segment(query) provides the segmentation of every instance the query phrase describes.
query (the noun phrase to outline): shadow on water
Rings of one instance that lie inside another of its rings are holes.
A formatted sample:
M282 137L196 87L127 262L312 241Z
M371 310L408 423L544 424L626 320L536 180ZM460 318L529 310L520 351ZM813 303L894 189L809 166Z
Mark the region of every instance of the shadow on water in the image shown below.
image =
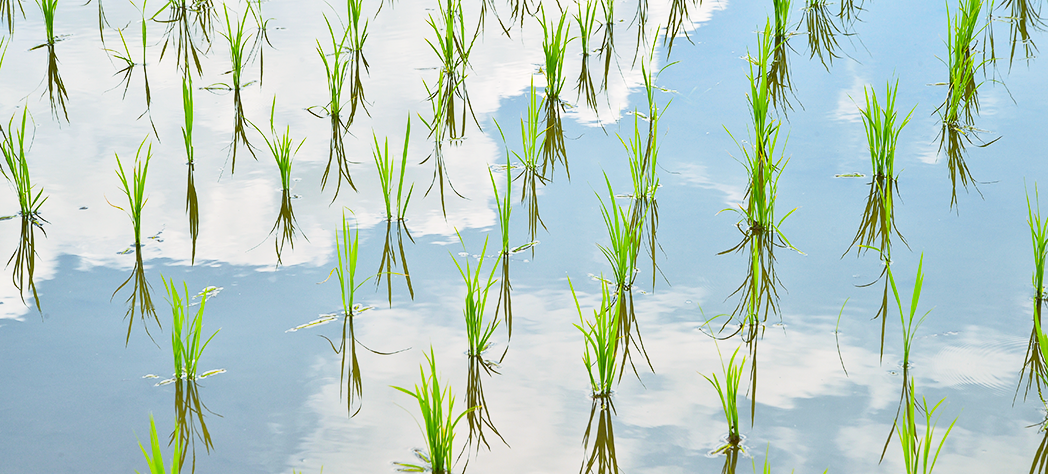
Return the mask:
M689 10L689 4L696 6L701 6L701 0L671 0L668 17L664 27L663 46L666 50L666 58L670 57L675 40L682 32L685 39L690 43L694 44L689 35L687 29L692 23Z
M129 341L131 331L136 315L142 320L147 334L152 339L148 327L145 323L147 315L151 315L160 327L160 322L151 297L151 289L145 271L142 255L142 245L136 241L134 250L135 254L135 263L131 275L113 291L113 297L126 286L130 285L131 293L125 301L129 305L125 316L128 320L128 329L125 344Z
M490 445L485 434L485 429L497 436L508 448L508 444L491 421L491 415L483 391L483 376L499 375L497 362L485 360L482 355L470 355L468 359L468 374L466 392L466 407L477 407L467 412L466 417L469 428L468 439L462 450L466 450L472 445L478 453L482 444L490 451Z
M30 51L43 48L47 49L47 70L46 75L47 93L51 106L52 114L56 119L63 118L69 122L66 102L68 99L68 92L60 74L59 67L59 61L56 54L54 43L46 43L31 48ZM58 114L61 110L61 116Z
M837 16L842 20L845 30L848 30L857 22L862 20L858 17L860 12L865 11L864 7L865 0L840 0L839 7L841 7Z
M594 473L599 474L616 474L620 471L617 459L612 421L615 410L610 394L593 397L589 419L583 439L583 447L589 454L585 457L580 470L580 474ZM592 440L592 449L590 449Z
M1009 69L1015 63L1017 49L1021 51L1021 56L1017 59L1028 62L1036 57L1038 50L1032 38L1032 32L1044 31L1046 24L1041 15L1042 2L1026 0L1003 0L998 7L1002 9L1007 8L1008 12L1001 16L993 17L1007 22L1009 26ZM991 33L989 37L991 42L990 49L994 48ZM992 20L989 24L992 29Z
M191 260L191 265L195 263L195 256L199 231L199 206L197 193L194 180L194 163L187 163L187 171L186 212L188 216L189 230L192 243Z
M581 1L577 3L578 12L574 17L581 31L579 35L581 46L580 74L576 82L577 99L584 98L587 107L595 113L597 113L596 91L589 67L589 61L592 51L591 38L595 27L596 15L596 6L593 0L586 0L584 11Z
M604 15L602 27L604 33L601 46L599 49L601 57L604 61L603 73L601 82L600 91L607 91L609 73L613 56L616 56L616 51L614 47L614 27L615 23L614 6L614 0L602 0L601 5Z
M19 217L21 222L19 243L15 251L7 262L7 266L12 268L12 280L15 287L19 292L24 304L27 289L31 292L37 310L41 312L41 305L34 279L36 257L37 253L35 249L35 232L39 229L46 238L46 233L42 224L48 222L40 217L23 215Z
M1046 429L1046 425L1048 425L1048 419L1046 421L1036 425L1044 435L1038 446L1031 464L1030 474L1042 474L1048 471L1048 429Z
M558 162L562 164L569 181L570 177L561 114L566 106L558 99L551 97L547 94L543 101L543 108L545 112L545 127L543 135L541 175L547 180L552 181L554 171Z
M979 182L974 179L966 163L968 145L973 145L979 148L987 147L1002 137L998 137L988 142L982 142L978 134L985 131L977 129L973 126L954 122L947 122L943 121L940 133L940 142L939 149L940 153L944 151L947 157L951 184L951 196L950 205L951 209L958 206L957 190L959 181L966 193L970 184L982 198L981 192L978 187ZM974 143L973 140L980 140L980 143Z
M200 441L209 455L215 447L205 420L206 414L222 417L209 409L200 399L198 381L186 378L178 378L172 382L175 387L175 415L176 427L169 437L169 445L176 442L176 435L182 449L179 465L183 469L187 457L191 457L191 472L195 472L196 460L196 441Z
M6 23L9 33L13 35L14 31L14 22L16 7L24 19L25 17L25 11L23 6L21 0L0 0L0 22Z

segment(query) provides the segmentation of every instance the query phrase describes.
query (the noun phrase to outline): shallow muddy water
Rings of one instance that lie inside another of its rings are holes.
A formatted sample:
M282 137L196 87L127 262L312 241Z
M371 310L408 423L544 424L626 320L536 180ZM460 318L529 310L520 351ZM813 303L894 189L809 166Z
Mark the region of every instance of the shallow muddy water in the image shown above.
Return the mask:
M1035 314L1026 194L1045 181L1045 62L1040 58L1009 60L1010 4L995 6L991 25L999 60L979 70L977 132L963 157L975 183L951 182L950 158L940 147L940 105L946 100L948 15L957 12L953 3L866 1L851 23L837 16L841 5L828 3L840 56L824 64L810 51L804 4L789 8L789 103L774 110L783 157L776 201L781 232L797 250L774 248L778 312L764 314L754 342L709 337L738 306L750 263L747 252L727 252L743 239L734 209L745 201L749 177L740 145L752 141L747 54L754 54L773 2L692 1L670 52L663 36L674 5L661 1L614 3L614 46L599 51L605 34L599 1L588 66L596 92L592 108L575 90L583 62L574 2L560 2L569 16L562 117L565 155L521 201L526 178L513 181L509 247L538 244L511 255L512 337L501 323L484 358L500 362L490 372L471 364L463 313L466 288L454 263L476 265L487 238L484 276L498 257L502 239L491 175L503 193L507 150L522 154L520 129L533 81L541 102L547 74L537 3L514 18L511 2L464 4L464 25L474 41L464 82L472 109L438 145L425 124L434 118L429 93L440 67L428 18L440 15L438 1L363 2L368 28L360 86L364 97L342 141L355 190L333 170L322 188L332 137L324 63L316 49L332 50L325 14L340 31L347 7L316 1L265 1L252 7L266 27L246 16L247 56L238 93L218 85L232 82L224 7L232 23L249 11L245 2L215 2L210 42L192 25L203 74L194 73L193 181L199 209L197 237L190 230L180 62L168 5L147 3L144 68L140 12L136 5L103 0L104 24L96 1L58 3L51 47L40 8L26 1L15 11L0 74L0 118L8 135L28 108L27 162L34 185L47 197L32 231L35 298L17 258L9 262L0 292L0 472L143 472L151 413L163 441L180 421L193 424L186 468L206 472L393 472L397 462L419 463L412 450L425 446L416 402L390 386L413 387L430 348L460 411L467 406L467 389L482 385L487 447L473 440L465 418L455 432L456 472L573 472L585 467L598 441L585 438L594 405L569 277L587 318L601 303L601 281L613 272L599 245L610 245L600 205L609 201L605 175L623 207L633 200L628 148L637 111L648 111L643 71L658 70L658 227L654 277L647 239L641 248L631 296L648 363L637 347L611 398L615 461L622 472L716 472L725 466L726 420L714 387L699 374L717 374L737 347L747 358L739 398L743 446L737 472L759 470L767 457L773 472L905 473L895 422L903 381L903 339L898 307L889 301L882 355L880 308L886 286L877 250L846 253L866 210L872 167L860 111L866 86L898 82L897 109L912 116L898 138L895 211L892 268L906 310L922 254L924 283L916 316L929 312L913 338L907 373L918 395L940 404L937 440L956 417L935 469L945 473L1028 472L1043 441L1044 404L1022 376ZM203 332L216 334L200 357L200 370L225 369L194 383L156 384L172 376L171 314L161 275L196 292L211 285L222 289L205 304ZM335 268L343 212L360 233L357 302L372 308L353 317L360 394L343 379L343 319L288 331L343 309ZM371 148L386 139L399 164L408 117L411 123L405 183L415 185L401 230L389 223ZM141 267L136 265L135 234L118 176L116 154L128 173L142 141L152 148L141 221ZM14 183L1 195L0 248L17 256L26 241ZM297 148L287 192L265 141L273 99L275 129L288 128ZM128 314L133 284L120 285L143 269L160 320ZM253 154L240 142L232 165L239 96ZM67 94L65 108L49 99L56 65ZM135 65L123 84L121 28ZM487 319L496 319L497 282L488 297ZM198 417L185 421L187 400L202 402ZM435 146L446 164L442 200ZM559 18L557 2L543 2L547 19ZM976 48L987 51L990 30L981 29ZM387 244L397 262L391 269L382 264ZM542 222L528 222L532 195ZM1031 26L1031 41L1042 44L1044 32ZM736 316L720 336L739 327Z

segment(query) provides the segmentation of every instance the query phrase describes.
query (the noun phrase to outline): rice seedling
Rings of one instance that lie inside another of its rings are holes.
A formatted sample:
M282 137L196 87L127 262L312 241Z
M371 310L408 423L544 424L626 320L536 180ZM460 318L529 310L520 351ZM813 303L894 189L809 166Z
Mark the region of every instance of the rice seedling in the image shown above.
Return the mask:
M449 474L453 466L453 448L456 426L469 412L477 409L477 407L469 407L458 415L454 414L455 397L447 386L442 387L437 373L435 355L431 346L430 353L426 357L429 367L429 372L427 376L425 364L420 366L421 386L416 384L413 391L395 385L393 388L410 396L418 403L422 418L418 425L426 438L428 452L419 454L426 466L422 466L405 463L394 463L404 468L417 471L428 470L436 474Z
M328 339L334 351L342 356L340 367L340 397L343 384L346 388L347 410L351 417L356 415L360 408L353 410L353 401L355 397L358 401L362 396L362 379L356 351L356 343L354 325L354 316L368 309L355 302L355 293L370 277L366 278L358 284L356 274L359 245L359 229L355 227L351 230L344 208L341 223L341 236L337 231L335 238L338 264L332 271L337 275L341 294L343 327L341 340L338 348Z
M291 181L290 172L294 156L297 154L304 142L304 138L292 152L294 141L290 135L290 125L286 126L285 131L279 135L274 125L276 97L274 96L271 107L270 120L269 118L271 139L259 128L255 125L255 129L261 134L276 162L280 173L282 189L285 191L289 191L291 187Z
M612 385L621 363L618 357L618 346L620 338L619 306L624 303L620 300L613 299L607 285L601 285L602 291L602 299L600 308L593 311L594 321L590 322L584 317L575 291L569 277L568 281L579 316L579 323L574 325L583 335L586 349L583 355L583 361L586 366L590 381L592 394L595 398L611 396L612 390Z
M53 45L57 40L54 31L54 20L58 2L58 0L36 0L39 7L40 7L44 21L46 33L46 44Z
M715 389L721 402L728 426L727 445L720 448L716 452L726 452L741 443L742 439L739 429L738 398L738 391L741 374L745 364L745 356L736 365L735 360L740 350L736 349L726 367L722 359L723 384L715 372L711 378L705 374L701 374Z
M402 157L400 162L399 179L397 183L395 207L392 200L392 188L395 164L389 153L388 137L384 142L384 146L380 146L377 136L373 134L374 143L373 156L379 176L379 180L383 195L386 212L386 220L404 221L405 214L413 191L412 183L406 195L403 192L403 187L408 155L408 146L410 138L410 115L407 121Z
M345 44L348 38L348 31L343 32L341 39L338 39L330 22L325 15L325 20L331 40L332 52L327 54L317 39L317 51L321 58L324 65L327 82L328 104L321 109L331 122L331 134L329 144L329 158L321 182L321 189L325 188L332 166L332 162L338 163L337 182L334 200L337 196L344 177L352 189L356 190L349 169L349 164L344 150L343 139L352 120L352 113L349 119L344 121L342 117L343 103L342 92L348 72L349 62L344 56ZM323 116L314 113L318 118Z
M904 407L902 420L896 424L903 453L904 464L907 474L930 474L934 469L935 464L948 436L957 420L953 420L940 440L932 455L932 450L935 445L934 434L938 419L934 414L945 400L944 398L931 407L923 396L918 403L915 393L912 379L908 391L910 395ZM918 424L923 424L923 433L918 432Z
M110 203L110 205L127 213L133 224L136 245L141 243L141 224L142 210L148 200L144 193L149 164L152 154L152 144L146 145L146 140L142 140L136 151L134 168L132 170L131 180L129 181L118 155L115 154L118 166L116 172L122 187L122 191L128 200L128 210ZM144 159L142 153L144 147L146 147Z
M378 272L376 285L381 286L384 274L387 284L387 294L390 306L392 302L392 275L396 274L397 260L397 255L394 249L391 230L395 223L397 240L396 246L399 250L401 264L404 268L403 272L411 298L413 298L413 290L404 249L401 231L403 230L411 241L415 242L404 224L407 209L413 189L413 182L405 196L403 192L404 178L407 164L408 146L410 135L410 117L409 115L406 128L402 158L400 162L399 178L397 185L395 208L392 200L393 180L395 169L394 159L389 155L388 137L385 141L384 147L380 147L376 136L374 136L374 148L373 153L386 207L386 235L385 244Z
M827 0L806 0L804 11L805 23L809 48L811 52L810 60L817 54L828 72L833 60L841 57L838 53L840 47L835 37L842 32L834 21L834 15L830 12Z
M641 244L643 228L634 224L639 221L633 219L632 201L624 210L617 202L615 194L606 175L605 178L609 199L607 204L601 199L601 212L608 232L610 243L608 247L598 244L601 251L605 256L612 268L613 281L608 282L613 288L614 307L617 312L618 334L622 341L622 360L628 362L639 379L639 373L633 361L630 351L631 344L639 348L649 368L654 372L653 367L644 347L634 308L632 288L638 271L637 258ZM619 375L620 381L625 369L625 364L621 364Z
M489 289L496 283L495 272L499 261L496 261L485 281L481 279L481 271L485 260L488 240L485 239L475 270L467 257L465 268L452 256L454 262L466 286L465 305L463 312L466 321L467 337L469 346L468 354L472 356L480 356L490 345L490 339L499 323L497 318L485 322L485 311ZM465 246L460 234L458 234L460 243L465 251Z
M188 216L190 236L192 241L191 260L191 265L195 264L195 258L197 239L199 235L199 205L197 193L194 180L194 170L193 165L191 162L187 167L186 211Z
M548 22L545 13L544 8L540 3L539 12L541 16L540 23L543 29L543 48L545 60L544 73L547 81L546 90L546 100L558 101L564 84L563 67L567 46L571 39L565 26L567 11L561 11L559 22L555 23Z
M496 305L496 314L501 313L506 324L509 340L512 335L512 312L511 289L509 266L511 252L509 235L510 229L512 182L512 165L510 161L510 152L507 144L505 172L506 176L506 185L505 192L500 194L493 174L489 167L489 175L497 208L502 247L499 253L502 265L502 276L499 280L500 284L499 295ZM499 125L495 122L499 131L505 145L505 137Z
M947 98L939 108L944 122L952 124L956 127L973 124L973 116L978 113L978 89L982 84L975 79L976 72L987 64L986 60L977 60L977 36L985 27L977 29L982 9L983 0L960 0L959 10L951 16L947 5L948 24L947 45L948 57L946 62L948 69L948 82L941 84L948 86Z
M139 442L140 448L147 462L150 474L176 474L180 472L183 456L181 442L177 436L174 440L174 445L171 460L171 466L169 471L165 466L162 453L160 449L159 441L154 420L152 414L150 414L150 441L151 451L147 451L145 447Z
M448 132L452 139L461 138L465 133L467 109L473 117L475 123L480 127L473 111L465 86L466 71L469 66L469 57L476 39L479 35L475 33L472 38L467 39L461 0L445 0L439 3L439 13L437 18L430 14L427 21L436 38L426 40L440 61L437 81L432 89L426 84L427 93L434 112L432 119L426 123L432 137L442 139ZM456 98L461 104L461 113L456 112Z
M538 168L540 139L547 131L539 128L539 105L533 79L529 89L529 99L526 116L521 118L521 143L522 147L520 153L512 152L518 161L521 170L514 179L522 181L521 192L521 203L528 202L528 228L531 243L535 241L538 226L546 227L540 216L537 190L540 184L544 185L549 181ZM507 168L507 173L511 172Z
M188 285L183 282L183 297L174 281L166 279L161 275L171 305L173 318L171 344L174 358L175 378L191 380L196 379L199 359L203 351L213 338L219 331L217 330L202 343L202 321L207 297L201 298L195 315L190 315L189 309L191 300L188 290Z
M231 173L235 172L235 162L238 145L242 143L254 157L254 151L249 142L247 135L247 122L244 113L240 95L241 87L247 84L242 84L242 76L246 62L245 51L247 42L252 35L246 34L244 29L249 11L245 12L242 18L238 21L231 22L228 10L224 4L223 9L227 31L219 33L227 40L230 54L231 69L227 73L231 75L231 84L216 84L234 92L234 129L232 143L232 158Z
M28 115L28 108L24 109L17 129L14 124L15 116L10 119L6 133L0 127L0 151L3 155L6 169L0 165L0 173L14 184L18 197L20 213L23 217L32 218L38 217L40 208L47 198L43 196L43 189L35 189L30 176L26 154L26 127Z
M0 21L6 22L8 28L9 34L13 35L14 31L14 23L15 7L17 6L18 11L21 13L23 18L25 18L25 12L21 0L0 0Z
M595 112L597 107L596 98L596 91L589 70L588 62L592 51L591 39L594 33L596 16L596 5L594 0L586 0L585 11L581 1L577 3L578 11L574 17L579 28L579 36L582 48L582 54L580 74L576 82L577 98L585 97L585 101L588 107Z
M1031 202L1027 189L1028 224L1030 228L1034 260L1034 269L1031 279L1034 294L1033 301L1033 312L1034 326L1030 339L1024 364L1021 370L1019 385L1021 387L1023 376L1027 374L1027 385L1024 397L1028 394L1031 385L1035 385L1039 396L1043 399L1042 386L1048 383L1048 370L1045 363L1048 346L1041 343L1044 338L1043 332L1039 329L1044 301L1048 295L1044 285L1045 266L1048 261L1048 219L1042 218L1039 207L1039 194L1035 183L1035 205Z
M188 0L168 0L165 6L169 11L168 19L158 22L166 24L165 40L161 50L160 60L162 61L169 45L174 44L175 58L177 67L188 75L192 69L196 70L198 76L202 76L202 65L199 57L206 53L207 49L197 44L196 39L196 29L192 20L192 14L196 12L197 18L207 22L210 16L205 10L213 8L210 1ZM211 47L207 29L201 28L201 33L208 48Z
M613 424L613 416L615 409L611 397L598 397L593 399L588 423L583 439L584 449L588 449L591 438L593 439L593 447L588 456L584 460L580 470L580 474L597 473L609 473L616 474L620 472L617 460Z

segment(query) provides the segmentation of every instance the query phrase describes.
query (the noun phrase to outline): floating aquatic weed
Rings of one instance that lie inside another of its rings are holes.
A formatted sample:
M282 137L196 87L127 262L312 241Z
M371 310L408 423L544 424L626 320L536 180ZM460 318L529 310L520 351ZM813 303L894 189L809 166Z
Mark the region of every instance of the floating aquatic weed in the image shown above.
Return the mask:
M466 321L467 337L469 345L468 354L472 356L480 356L490 345L490 339L499 323L498 318L485 322L485 310L489 291L496 281L495 272L497 268L498 259L493 266L490 274L486 277L486 281L481 279L481 273L486 255L487 239L485 239L475 270L467 257L465 268L452 256L454 262L466 286L465 305L463 312ZM457 233L460 242L465 252L465 246L461 236Z
M742 437L739 430L738 391L742 371L745 365L745 355L737 365L735 361L740 349L736 349L726 367L721 360L724 379L723 384L714 372L711 377L700 373L715 389L719 397L728 425L728 431L727 444L717 449L716 453L728 453L736 448L741 448ZM720 353L718 345L718 355Z
M206 298L202 298L195 315L190 316L189 311L190 296L188 290L188 285L183 282L183 296L179 294L177 286L173 280L167 280L161 275L162 280L166 289L172 309L173 321L172 327L171 344L174 359L175 379L181 379L192 380L197 378L197 369L200 356L211 340L219 331L218 329L202 343L202 321Z
M638 270L637 260L642 238L643 228L637 225L638 220L633 218L632 202L624 209L618 204L609 179L605 176L609 199L607 204L601 199L601 213L605 222L611 246L597 245L611 266L614 279L612 286L613 307L617 311L618 337L622 339L622 361L628 361L639 380L639 374L630 352L630 344L639 348L649 368L655 372L645 349L637 319L633 301L633 287ZM625 362L620 367L620 381L625 369Z
M177 436L173 438L173 453L171 459L171 464L170 471L165 467L154 420L152 414L150 414L150 441L151 451L147 451L145 447L139 442L140 447L149 467L149 474L176 474L180 472L183 457L181 439ZM176 424L176 434L178 429Z
M818 55L822 64L828 70L834 59L842 57L836 53L841 49L835 37L842 32L834 21L834 15L830 12L827 0L805 0L804 13L808 44L811 52L810 59Z
M373 153L386 208L386 234L385 243L377 277L376 285L380 287L384 276L387 283L387 293L389 304L392 305L392 274L404 274L410 295L413 300L413 289L403 244L402 233L407 235L408 239L415 243L405 224L405 216L413 189L413 182L405 195L403 191L404 179L407 165L408 147L410 136L410 115L406 127L402 157L400 166L395 205L392 200L393 180L395 169L394 159L389 155L388 137L381 148L375 135L373 138L375 147ZM395 248L399 250L400 264L403 268L403 273L396 272L398 266ZM396 226L396 244L394 247L391 230Z
M620 338L620 313L619 308L624 302L612 298L607 285L601 284L602 299L600 308L593 311L594 322L584 319L578 299L569 277L568 281L579 316L580 322L574 326L583 333L586 350L583 354L583 361L587 369L594 398L605 398L610 397L614 380L622 362L618 357L618 346Z
M593 446L588 457L585 457L580 470L580 474L596 473L601 474L616 474L620 472L617 460L613 424L613 416L616 412L611 397L595 397L592 402L590 414L583 440L584 450L588 449L590 441L593 440Z
M595 0L586 0L584 11L581 2L577 2L578 12L574 17L579 27L580 32L579 36L582 48L582 54L580 74L576 82L576 89L578 93L578 98L584 97L587 106L596 113L597 108L596 91L589 70L588 61L592 51L591 38L594 32L596 15L596 7Z
M456 416L454 412L455 398L447 386L441 387L441 382L438 377L434 352L432 346L426 358L429 366L429 372L427 376L425 365L420 365L421 386L416 384L413 391L400 387L391 387L410 396L417 401L422 415L422 420L419 425L426 439L428 452L417 454L429 466L423 466L397 462L402 469L414 472L430 471L436 474L447 474L451 472L453 461L453 446L455 434L454 430L460 420L478 407L470 407Z

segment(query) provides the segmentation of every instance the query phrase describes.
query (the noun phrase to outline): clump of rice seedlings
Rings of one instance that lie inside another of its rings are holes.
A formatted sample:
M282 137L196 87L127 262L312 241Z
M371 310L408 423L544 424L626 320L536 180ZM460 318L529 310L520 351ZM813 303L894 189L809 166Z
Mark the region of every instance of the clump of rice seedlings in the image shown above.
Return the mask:
M740 445L742 438L739 428L738 391L742 371L745 364L745 357L741 358L736 365L736 358L740 350L736 349L725 367L722 359L723 384L715 372L711 378L705 374L701 374L715 389L719 397L728 425L727 445L717 448L716 453L727 452Z
M373 153L386 207L386 239L377 277L376 285L381 286L384 274L387 284L387 294L390 306L392 302L392 281L391 276L397 273L397 256L392 239L392 226L396 226L397 241L396 246L399 250L400 258L409 293L413 299L413 290L407 264L401 232L406 233L409 239L414 240L404 224L407 209L413 190L413 182L405 195L403 187L408 155L408 145L410 137L410 115L406 127L402 157L400 161L399 177L397 184L395 205L392 198L395 161L389 154L388 137L385 141L384 147L380 147L376 136L374 136L374 148Z
M575 326L583 334L586 350L583 354L583 360L588 372L593 397L609 397L612 393L612 387L616 374L619 370L622 361L618 357L618 348L620 337L619 307L624 303L620 300L613 299L607 285L601 285L602 291L602 299L600 308L593 311L594 321L590 322L584 317L573 286L569 277L568 281L580 320Z
M1045 266L1048 261L1048 219L1042 218L1039 207L1039 194L1035 182L1035 197L1036 207L1032 204L1027 190L1028 222L1030 229L1034 260L1034 269L1031 279L1034 294L1033 301L1033 311L1034 327L1030 339L1024 365L1021 371L1019 385L1021 386L1023 377L1028 369L1026 393L1023 398L1028 394L1031 385L1036 385L1039 396L1043 399L1042 386L1048 382L1048 370L1045 363L1045 354L1048 350L1048 345L1040 343L1046 338L1040 328L1040 322L1044 302L1048 293L1045 288L1044 283Z
M23 215L20 220L21 222L19 244L14 252L7 262L7 266L12 266L12 281L15 287L19 292L23 304L27 304L25 300L25 290L27 289L31 291L37 311L42 312L41 303L34 280L35 268L35 258L37 254L35 250L35 231L39 228L46 235L42 226L42 219Z
M486 238L478 260L474 269L467 256L465 268L452 256L455 264L466 286L465 305L463 312L466 322L467 336L469 347L468 352L469 356L480 356L490 345L490 339L500 322L497 318L485 321L485 311L489 289L496 283L495 273L498 261L496 261L486 279L481 280L481 273L485 259L488 240ZM459 240L465 252L465 246L459 233Z
M904 466L907 474L929 474L933 472L935 464L948 436L957 420L957 417L952 421L935 448L935 429L939 418L934 414L945 400L945 397L931 407L923 396L919 402L914 394L914 381L910 380L908 397L903 408L903 418L896 424L903 453ZM918 431L918 425L922 425L923 433Z
M514 179L522 181L521 192L521 203L528 202L528 223L530 242L535 242L538 226L546 227L540 216L537 190L540 184L544 186L549 181L539 169L539 161L540 139L548 131L539 127L539 105L533 79L529 91L529 99L526 117L521 117L521 143L522 147L520 153L513 151L518 161L521 170Z
M136 262L131 275L114 291L113 296L128 284L133 282L131 295L127 298L129 322L127 336L125 343L129 342L131 328L137 311L143 321L147 314L151 314L159 326L160 322L151 299L149 284L145 274L141 250L141 219L144 206L148 199L144 196L144 191L151 153L151 143L146 148L144 162L142 158L142 152L147 143L144 139L136 151L135 162L130 182L122 166L119 156L115 154L118 165L117 175L121 182L123 192L128 200L128 209L110 203L110 205L127 213L133 224L134 229Z
M430 130L430 135L441 139L449 135L451 139L462 138L465 133L467 109L472 116L472 108L465 85L466 72L469 67L469 55L478 36L475 32L471 39L467 39L461 0L444 0L439 3L439 13L436 19L431 13L427 20L436 37L432 40L427 37L427 42L440 61L438 80L432 88L427 84L426 89L435 115L426 123ZM456 100L461 103L461 113L457 112ZM474 114L474 122L480 127Z
M291 187L291 179L290 174L293 158L304 143L303 139L293 151L294 141L290 135L290 126L288 125L282 135L278 133L274 123L276 98L274 97L271 107L270 120L269 118L271 139L266 136L264 132L256 126L256 130L261 134L272 154L278 166L281 178L281 183L283 191L289 191Z
M597 107L596 98L596 91L589 70L588 62L592 51L591 39L594 33L596 22L596 5L594 0L586 0L584 11L581 1L577 3L578 11L574 16L580 32L579 36L582 48L581 70L576 83L576 88L579 98L584 97L586 104L591 110L596 111Z
M399 178L397 183L395 208L392 199L392 188L395 164L394 160L390 156L388 138L384 141L384 147L380 146L377 135L373 135L374 143L373 156L379 176L379 180L383 195L386 213L386 220L404 221L407 208L413 189L412 183L406 195L403 192L403 187L408 155L408 147L410 136L410 115L407 122L402 157L400 161Z
M543 8L540 4L541 22L544 36L543 45L545 60L543 71L546 78L546 85L543 105L546 112L546 125L542 149L543 155L542 174L548 178L552 178L553 169L558 161L562 163L570 180L562 123L560 114L564 106L560 98L564 83L563 70L564 57L566 53L567 44L570 40L565 24L567 13L562 12L558 23L548 23ZM545 174L549 165L551 174Z
M159 439L152 414L150 414L150 442L151 450L147 451L145 447L139 442L140 448L147 462L150 474L176 474L180 472L183 457L181 441L179 437L173 438L173 450L170 470L165 466L162 453L160 449Z
M393 388L417 400L422 417L419 425L426 439L428 452L417 453L426 466L415 465L406 463L395 463L403 468L420 472L427 470L437 474L449 474L453 466L453 447L456 427L461 419L469 412L474 410L478 407L469 407L458 415L453 414L455 398L447 386L442 387L437 372L434 352L432 348L426 357L429 367L429 374L427 375L425 365L420 366L421 386L416 384L413 391L395 385Z
M643 227L636 225L639 221L633 218L632 202L623 209L617 202L615 194L607 177L605 176L609 200L607 204L601 198L601 211L609 236L610 246L597 245L605 256L612 268L613 281L606 282L612 286L612 295L615 302L613 306L617 312L618 333L622 341L622 360L628 362L639 379L639 374L630 352L630 345L638 346L649 368L654 372L653 367L644 347L634 308L632 290L638 270L637 259L642 239ZM625 364L621 364L619 376L620 380L625 370Z
M232 156L231 173L235 171L235 162L238 145L242 143L254 157L254 151L249 142L247 135L247 120L245 116L240 95L241 88L247 84L242 84L242 76L246 63L246 46L252 35L244 33L248 12L246 12L240 20L231 22L228 10L223 4L226 30L220 33L227 41L230 54L231 69L228 73L231 77L231 83L216 84L234 92L234 129L232 143Z
M501 313L506 324L509 340L512 335L512 312L511 289L509 266L511 252L509 235L510 229L512 182L512 165L510 161L510 152L507 145L505 172L506 172L506 185L504 193L500 193L493 174L489 167L489 175L498 212L501 243L500 255L502 266L502 277L500 281L499 297L496 306L496 314ZM496 121L496 125L505 144L505 137L502 133L501 128Z
M54 31L54 21L58 0L37 0L37 3L41 10L43 16L45 27L47 44L52 45L57 41Z
M620 472L617 460L613 424L613 416L616 412L611 397L594 397L591 406L591 412L583 440L584 449L589 449L590 440L593 439L593 447L588 456L584 460L580 470L580 474L599 473L616 473Z
M35 189L30 176L26 152L26 129L28 110L24 108L18 128L14 127L14 115L9 121L6 134L0 127L0 151L3 155L6 168L0 166L0 172L10 181L14 184L17 193L21 216L28 218L38 218L40 208L47 198L43 196L43 189Z
M349 163L346 157L343 142L343 137L347 132L352 119L352 113L346 121L342 117L343 104L342 93L348 72L350 62L344 56L345 45L348 38L348 31L343 32L341 39L338 39L330 22L325 14L325 20L331 40L332 52L326 54L318 39L317 44L317 51L321 58L325 67L329 100L327 105L320 108L331 121L331 135L329 143L329 159L322 176L321 185L325 189L331 169L332 162L338 163L337 182L334 200L337 196L344 177L352 189L356 190L349 169ZM324 118L315 113L319 117Z
M211 18L206 10L214 11L210 0L169 0L164 6L169 9L168 19L159 21L166 24L165 39L160 58L162 60L169 45L174 43L176 65L185 74L189 74L192 69L196 70L198 76L202 76L202 65L199 57L206 53L206 48L203 48L196 43L196 28L193 22L192 14L196 13L198 19L205 23L200 28L205 43L210 46L209 32L207 28L203 28Z
M356 273L359 244L359 229L355 227L351 230L344 209L341 224L341 235L336 231L336 249L338 264L333 270L339 281L343 311L342 316L343 322L342 337L338 348L331 342L332 349L343 357L340 366L340 396L342 385L346 385L347 409L351 417L358 413L360 408L353 410L353 401L355 397L358 401L362 396L362 380L359 363L357 357L354 324L354 317L368 308L355 302L355 293L370 277L366 278L358 284ZM351 341L348 348L346 340Z
M792 0L773 0L774 6L774 27L769 34L769 29L766 25L764 36L771 36L772 46L769 50L771 59L767 67L761 69L767 76L772 105L785 115L786 109L792 110L793 106L789 100L788 95L792 93L792 82L790 78L789 53L792 48L789 44L789 40L793 34L790 30L789 12Z
M808 44L811 52L810 60L817 54L828 72L833 60L842 57L837 54L840 48L835 36L842 32L834 21L834 15L830 12L827 0L807 0L804 9L804 13Z
M948 22L947 47L948 53L947 65L949 74L947 99L939 108L944 122L952 124L956 127L973 124L973 115L978 113L978 89L981 83L976 81L975 73L986 64L986 60L980 61L976 59L978 53L976 36L982 29L977 27L984 0L960 0L959 12L951 16L947 6Z
M183 282L183 294L179 293L178 288L174 281L165 279L161 274L162 280L167 291L172 310L173 319L171 339L171 344L174 360L175 378L193 380L197 378L197 371L199 359L204 349L219 331L217 330L205 340L203 340L202 325L203 314L207 298L202 296L195 315L190 314L191 299L188 290L188 285Z

